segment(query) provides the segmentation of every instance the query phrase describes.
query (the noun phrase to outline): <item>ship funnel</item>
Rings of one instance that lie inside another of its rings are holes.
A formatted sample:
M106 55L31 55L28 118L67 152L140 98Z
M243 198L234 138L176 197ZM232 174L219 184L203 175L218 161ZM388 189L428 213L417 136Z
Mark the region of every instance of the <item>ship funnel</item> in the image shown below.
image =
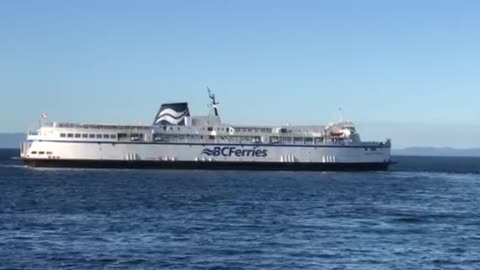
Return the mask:
M153 124L154 126L159 125L186 125L187 119L190 115L189 109L188 107L188 103L171 103L167 104L162 104L156 116Z

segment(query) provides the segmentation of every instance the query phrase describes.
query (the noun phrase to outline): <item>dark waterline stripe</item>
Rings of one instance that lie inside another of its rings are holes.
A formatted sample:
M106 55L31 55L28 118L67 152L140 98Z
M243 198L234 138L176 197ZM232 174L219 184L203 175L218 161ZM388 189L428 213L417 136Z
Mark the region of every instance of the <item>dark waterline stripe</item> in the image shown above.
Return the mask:
M29 140L26 142L36 142L34 141L43 142L70 143L75 143L114 144L136 144L143 145L147 144L156 145L172 145L205 146L241 146L272 147L295 147L318 148L367 148L371 147L380 148L390 148L390 146L384 145L378 145L374 144L370 145L334 145L301 145L279 144L238 144L216 143L177 143L171 142L167 143L155 142L122 142L114 141L116 142L98 141L73 141L51 140Z
M300 163L264 162L243 162L221 161L163 161L141 160L132 161L122 160L95 160L39 159L23 159L24 163L29 166L34 167L73 168L104 168L127 169L169 169L200 170L248 170L293 171L382 171L388 169L390 162L350 163L310 163L304 162Z

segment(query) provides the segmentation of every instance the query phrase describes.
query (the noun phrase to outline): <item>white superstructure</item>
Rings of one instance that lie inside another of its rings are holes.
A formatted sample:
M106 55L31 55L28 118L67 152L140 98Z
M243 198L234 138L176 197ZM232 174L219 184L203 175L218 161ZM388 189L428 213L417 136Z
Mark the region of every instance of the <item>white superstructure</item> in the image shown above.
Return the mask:
M224 169L317 170L354 170L387 169L390 162L391 141L379 142L362 142L353 123L341 121L327 126L239 126L222 123L218 114L218 104L215 100L215 96L210 94L213 111L209 116L191 117L187 103L179 103L163 104L156 116L152 126L101 125L56 123L44 124L34 132L29 132L27 139L21 146L21 156L27 165L36 166L70 167L161 168Z

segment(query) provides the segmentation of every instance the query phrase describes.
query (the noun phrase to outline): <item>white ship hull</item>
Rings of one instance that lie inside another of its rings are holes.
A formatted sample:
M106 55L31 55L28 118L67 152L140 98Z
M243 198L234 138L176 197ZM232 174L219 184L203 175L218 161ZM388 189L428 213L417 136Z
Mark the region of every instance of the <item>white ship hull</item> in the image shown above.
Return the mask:
M33 166L71 167L140 168L162 168L209 169L263 169L286 170L378 170L387 169L390 161L390 147L386 145L382 147L370 147L363 145L321 145L256 145L173 143L169 144L141 143L121 143L46 141L34 141L28 143L29 152L44 153L31 156L26 153L23 157L27 164Z

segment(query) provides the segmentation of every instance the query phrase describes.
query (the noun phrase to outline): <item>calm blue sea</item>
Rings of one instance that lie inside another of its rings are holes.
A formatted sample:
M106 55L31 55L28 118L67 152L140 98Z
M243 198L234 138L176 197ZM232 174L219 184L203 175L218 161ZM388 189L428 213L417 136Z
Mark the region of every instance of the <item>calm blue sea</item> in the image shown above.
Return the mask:
M48 169L33 169L24 167L19 160L11 159L19 152L2 150L0 154L0 269L369 269L480 269L480 158L440 158L396 157L398 163L389 172L369 172L363 173L195 171Z

